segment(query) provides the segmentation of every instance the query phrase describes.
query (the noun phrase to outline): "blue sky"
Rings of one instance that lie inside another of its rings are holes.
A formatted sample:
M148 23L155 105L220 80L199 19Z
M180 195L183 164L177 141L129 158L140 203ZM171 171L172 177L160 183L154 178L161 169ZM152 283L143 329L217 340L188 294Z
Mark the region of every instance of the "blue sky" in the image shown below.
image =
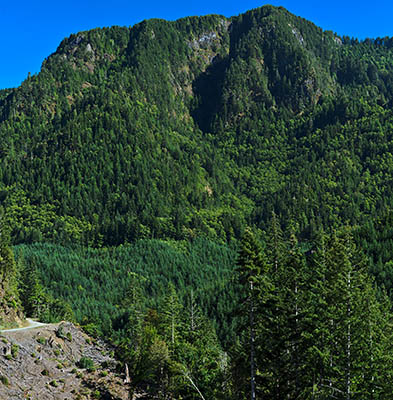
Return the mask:
M144 19L153 18L175 19L190 15L221 14L227 16L237 15L249 9L259 7L265 4L282 5L291 12L310 20L324 29L333 31L339 34L361 38L382 36L393 36L393 1L382 0L375 3L371 1L333 0L322 2L307 0L256 1L252 0L215 0L163 1L89 0L46 1L26 0L12 1L0 0L0 51L2 62L0 62L0 88L13 87L19 85L26 77L29 72L37 74L45 57L54 52L63 38L82 30L114 25L131 26Z

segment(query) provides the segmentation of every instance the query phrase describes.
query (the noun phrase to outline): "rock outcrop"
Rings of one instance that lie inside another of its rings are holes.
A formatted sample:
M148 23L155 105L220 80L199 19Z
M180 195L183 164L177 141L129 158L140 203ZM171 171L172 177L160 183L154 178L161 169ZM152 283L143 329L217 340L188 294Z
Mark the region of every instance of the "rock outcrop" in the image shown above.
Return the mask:
M63 322L59 324L52 324L37 328L10 332L2 332L0 339L0 399L17 400L23 399L40 400L93 399L123 400L128 399L127 385L124 384L124 375L116 372L117 364L113 357L112 349L103 342L94 340L82 332L78 327L68 322Z

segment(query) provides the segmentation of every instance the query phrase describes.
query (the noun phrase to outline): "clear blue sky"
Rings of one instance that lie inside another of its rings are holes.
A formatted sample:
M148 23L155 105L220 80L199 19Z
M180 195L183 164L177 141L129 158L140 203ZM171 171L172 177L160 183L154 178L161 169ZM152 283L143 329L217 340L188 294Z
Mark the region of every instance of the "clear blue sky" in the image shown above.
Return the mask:
M198 0L173 1L116 0L69 0L65 1L47 0L0 0L0 50L1 54L0 71L0 88L13 87L19 85L26 77L28 72L35 73L39 71L44 58L54 52L62 39L77 31L112 25L131 26L144 19L153 18L175 19L190 15L221 14L229 17L266 4L281 5L293 13L308 19L324 29L333 31L339 34L361 38L382 36L393 36L393 0L381 0L377 2L360 0L332 0L328 1L306 0L257 1L253 0Z

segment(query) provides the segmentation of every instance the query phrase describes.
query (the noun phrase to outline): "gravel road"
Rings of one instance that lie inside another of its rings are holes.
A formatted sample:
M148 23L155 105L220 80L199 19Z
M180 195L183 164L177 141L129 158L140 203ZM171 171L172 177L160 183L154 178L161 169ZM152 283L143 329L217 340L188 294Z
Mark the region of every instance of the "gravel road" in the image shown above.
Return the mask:
M0 330L0 333L7 332L14 332L32 329L34 328L49 325L47 324L38 322L28 318L26 320L28 323L28 325L24 327L11 329Z

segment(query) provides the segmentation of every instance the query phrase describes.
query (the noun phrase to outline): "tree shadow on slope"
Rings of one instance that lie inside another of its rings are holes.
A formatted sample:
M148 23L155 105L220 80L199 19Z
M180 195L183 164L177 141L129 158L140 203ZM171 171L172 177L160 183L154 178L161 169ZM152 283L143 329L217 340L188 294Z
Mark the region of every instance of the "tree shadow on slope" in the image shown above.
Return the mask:
M214 118L219 109L221 102L220 100L225 73L228 65L228 59L217 56L212 60L212 64L201 74L197 77L193 83L193 91L195 95L196 101L195 105L191 111L191 114L195 122L204 133L211 131Z

